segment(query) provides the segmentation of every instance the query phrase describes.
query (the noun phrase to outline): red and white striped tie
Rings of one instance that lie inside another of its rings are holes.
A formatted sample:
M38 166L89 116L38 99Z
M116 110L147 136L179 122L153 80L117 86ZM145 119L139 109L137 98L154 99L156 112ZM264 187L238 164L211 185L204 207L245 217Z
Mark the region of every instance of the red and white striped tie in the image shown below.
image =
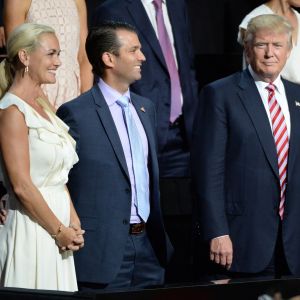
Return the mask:
M287 177L288 156L289 142L288 133L286 124L285 119L280 106L277 101L275 97L275 87L272 82L265 88L269 91L268 100L269 108L271 117L272 125L272 129L277 151L279 172L280 184L280 196L279 213L281 220L283 219L285 196Z

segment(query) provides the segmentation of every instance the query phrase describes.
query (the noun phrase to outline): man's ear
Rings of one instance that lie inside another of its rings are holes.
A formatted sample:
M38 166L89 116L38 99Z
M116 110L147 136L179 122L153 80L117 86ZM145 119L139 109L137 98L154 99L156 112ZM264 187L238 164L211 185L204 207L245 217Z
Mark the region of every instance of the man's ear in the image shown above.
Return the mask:
M292 49L293 46L291 46L288 51L287 54L287 59L288 59L291 53Z
M110 68L114 66L115 60L115 56L111 53L109 52L105 52L103 53L101 58L105 66L110 67Z
M244 42L244 49L245 57L247 64L249 63L249 59L250 53L251 49L250 51L250 47L249 43Z

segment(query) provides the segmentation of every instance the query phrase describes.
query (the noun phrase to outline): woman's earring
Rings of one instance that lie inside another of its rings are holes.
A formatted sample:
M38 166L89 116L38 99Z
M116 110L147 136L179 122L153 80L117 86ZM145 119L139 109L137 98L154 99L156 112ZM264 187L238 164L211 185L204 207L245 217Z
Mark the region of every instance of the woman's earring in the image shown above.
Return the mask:
M27 67L26 65L24 72L27 73L28 73L29 69L28 65Z

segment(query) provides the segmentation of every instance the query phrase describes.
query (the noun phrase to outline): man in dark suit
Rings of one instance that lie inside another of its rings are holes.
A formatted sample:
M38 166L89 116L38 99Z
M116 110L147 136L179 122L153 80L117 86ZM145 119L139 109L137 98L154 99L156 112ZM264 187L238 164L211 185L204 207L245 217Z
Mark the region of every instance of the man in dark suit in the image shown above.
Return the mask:
M87 55L95 73L101 79L92 89L60 107L57 113L70 127L70 132L76 141L79 163L70 171L68 187L83 226L86 231L85 250L75 257L75 265L80 288L101 288L110 289L132 287L143 287L164 284L164 269L172 250L165 232L160 209L158 183L158 167L156 150L155 113L153 104L148 100L129 91L129 85L141 77L141 66L145 59L135 30L131 25L124 23L109 22L90 32L86 44ZM137 156L142 159L137 163ZM123 99L127 101L125 106Z
M194 62L194 56L186 5L184 0L160 0L155 3L151 0L106 0L96 9L94 24L98 24L105 20L118 20L125 21L135 26L137 29L143 52L147 60L142 69L142 79L131 84L131 90L138 94L146 97L152 101L155 105L157 113L158 155L160 179L161 202L167 230L175 249L173 265L167 274L171 281L187 281L191 279L190 272L191 222L192 200L190 181L190 146L193 118L198 97L198 85L195 79ZM157 2L161 2L163 18L169 40L172 48L167 53L172 53L175 60L176 70L171 72L162 43L162 38L160 34L160 27L157 17ZM174 86L174 73L178 75L180 88L178 95L181 109L175 120L171 118L172 104L172 90Z
M292 45L292 26L283 18L276 15L263 15L252 19L248 26L245 39L245 49L249 65L248 69L212 83L203 88L194 128L192 154L193 178L195 182L200 215L199 220L204 238L210 242L210 259L217 264L227 268L229 278L279 278L283 276L300 276L300 229L298 225L300 212L300 187L299 183L300 169L300 86L281 78L280 73L290 53Z

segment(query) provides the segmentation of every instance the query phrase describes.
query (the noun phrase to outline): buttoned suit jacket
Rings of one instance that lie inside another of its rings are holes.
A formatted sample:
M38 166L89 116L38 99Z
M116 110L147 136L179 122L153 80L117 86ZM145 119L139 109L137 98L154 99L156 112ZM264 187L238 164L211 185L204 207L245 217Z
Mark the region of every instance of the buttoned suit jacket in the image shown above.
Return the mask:
M94 16L94 26L106 20L124 21L134 26L137 30L138 34L146 60L142 67L142 78L131 86L132 91L153 101L156 107L157 115L158 149L159 155L163 150L165 144L166 146L169 127L170 105L171 97L170 78L160 45L154 30L143 5L140 0L105 0L97 9ZM168 13L173 32L180 80L182 89L183 101L183 105L182 109L184 118L185 127L185 131L188 142L191 142L193 118L198 98L198 85L195 78L193 47L190 34L189 23L186 6L184 0L167 0Z
M70 132L76 141L77 152L79 157L79 161L70 172L68 186L75 207L81 221L82 228L86 230L84 248L75 254L75 263L78 282L109 283L114 279L121 266L124 253L124 248L128 237L131 208L131 186L125 158L120 139L108 106L98 86L96 84L92 89L72 101L66 103L59 108L57 114L70 128ZM131 99L146 133L149 148L148 163L150 186L150 215L146 225L149 238L156 254L162 266L165 266L171 254L172 250L165 232L162 220L159 199L158 176L159 178L156 150L155 121L155 112L152 102L131 92Z
M200 233L206 241L216 237L229 234L233 243L233 258L231 271L255 273L264 270L270 262L274 252L280 221L279 215L280 187L276 148L269 120L259 93L254 81L248 70L246 70L210 84L203 88L200 98L200 103L197 111L193 135L192 157L193 179L196 190L199 215ZM283 246L289 268L294 275L300 276L300 228L299 224L300 210L300 187L299 183L300 169L300 109L299 105L300 93L300 86L283 79L290 114L291 128L289 143L288 169L286 198L282 230Z

